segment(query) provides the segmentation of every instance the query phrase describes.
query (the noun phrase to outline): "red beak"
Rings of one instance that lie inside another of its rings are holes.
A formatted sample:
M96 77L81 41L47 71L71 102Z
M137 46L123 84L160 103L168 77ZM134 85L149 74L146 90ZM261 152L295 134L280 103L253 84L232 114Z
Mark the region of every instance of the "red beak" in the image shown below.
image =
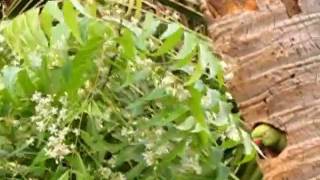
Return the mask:
M254 141L256 145L261 146L262 144L262 140L260 139L255 139L252 141Z

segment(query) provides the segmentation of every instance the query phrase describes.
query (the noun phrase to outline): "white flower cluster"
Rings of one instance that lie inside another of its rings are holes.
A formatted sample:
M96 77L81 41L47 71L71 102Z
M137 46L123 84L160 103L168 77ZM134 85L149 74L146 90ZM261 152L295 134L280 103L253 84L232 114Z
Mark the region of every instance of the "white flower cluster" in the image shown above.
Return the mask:
M110 168L106 167L102 167L98 169L98 171L99 175L103 178L101 179L119 180L126 180L127 178L120 172L113 172Z
M146 149L144 153L142 154L143 158L148 166L152 166L156 164L157 163L157 159L162 158L160 157L166 154L169 153L172 148L172 146L170 143L160 144L158 143L160 139L161 141L161 135L165 133L164 129L160 127L146 133L144 140Z
M191 171L196 173L197 174L201 174L202 172L202 168L199 163L199 154L192 153L192 154L190 153L189 155L185 156L184 157L181 162L182 166L181 171L185 172L187 171Z
M146 151L142 154L145 161L148 166L151 166L155 164L156 162L156 156L154 152L152 151Z
M120 131L121 136L123 136L127 138L129 142L130 142L134 141L135 133L136 133L134 129L132 128L134 127L129 126L131 127L122 127L121 132Z
M152 60L148 58L142 59L139 57L138 56L135 60L135 61L139 68L149 68L147 69L151 70L151 68L154 64L155 66L155 64Z
M71 153L71 145L69 145L65 144L65 139L66 135L70 132L69 128L64 128L63 130L59 132L57 129L54 129L53 133L51 135L48 140L47 146L45 149L46 154L50 157L56 159L57 164L61 159L62 161L64 157L70 153Z
M179 83L177 83L177 78L171 73L166 73L165 77L162 79L161 83L161 87L165 88L166 92L176 97L179 101L183 101L191 97L191 96L190 92L183 87L184 86Z
M80 133L79 129L75 129L71 130L69 127L64 127L67 116L67 108L68 104L67 99L67 94L59 98L59 104L55 106L54 103L54 96L50 95L44 95L39 92L35 92L30 100L36 103L35 110L35 115L31 117L31 121L36 124L36 127L39 132L45 132L49 134L48 142L47 143L45 149L46 154L51 158L55 158L57 163L63 159L67 155L72 152L76 145L67 145L65 141L67 134L71 132L78 136Z
M51 121L54 119L58 112L58 110L57 108L52 106L53 101L53 97L50 95L48 95L44 97L42 97L42 94L38 92L35 92L30 100L36 103L35 110L35 115L31 117L31 121L35 123L36 123L37 130L38 130L41 132L45 131L50 121Z
M36 103L35 110L35 115L31 117L31 121L35 123L38 130L41 132L45 131L48 127L53 121L59 124L66 119L67 115L67 103L66 96L60 98L59 102L60 102L62 106L60 109L57 107L53 106L53 96L51 95L44 96L39 92L35 92L30 100Z

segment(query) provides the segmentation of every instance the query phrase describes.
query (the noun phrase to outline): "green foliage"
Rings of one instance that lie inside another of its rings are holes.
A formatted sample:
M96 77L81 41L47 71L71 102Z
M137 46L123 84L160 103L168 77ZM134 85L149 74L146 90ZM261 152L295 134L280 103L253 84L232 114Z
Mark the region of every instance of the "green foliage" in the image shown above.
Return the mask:
M162 22L150 14L144 16L141 25L113 16L95 17L91 6L82 7L77 1L65 1L61 7L55 2L48 2L41 12L36 8L12 20L1 24L5 38L19 61L2 66L0 82L0 117L0 179L22 179L34 178L45 179L104 179L227 179L234 176L239 166L255 157L255 152L249 136L240 126L239 115L230 113L233 105L227 102L230 96L224 89L222 66L209 49L209 45L194 32L186 31L180 24ZM2 61L7 56L1 56Z

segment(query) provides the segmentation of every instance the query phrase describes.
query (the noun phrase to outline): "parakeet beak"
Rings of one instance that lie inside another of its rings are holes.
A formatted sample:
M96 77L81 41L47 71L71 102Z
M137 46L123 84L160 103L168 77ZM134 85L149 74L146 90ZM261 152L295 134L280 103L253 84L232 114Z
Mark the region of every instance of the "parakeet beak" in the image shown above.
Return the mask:
M256 145L260 147L262 144L262 140L260 139L255 139L253 140Z

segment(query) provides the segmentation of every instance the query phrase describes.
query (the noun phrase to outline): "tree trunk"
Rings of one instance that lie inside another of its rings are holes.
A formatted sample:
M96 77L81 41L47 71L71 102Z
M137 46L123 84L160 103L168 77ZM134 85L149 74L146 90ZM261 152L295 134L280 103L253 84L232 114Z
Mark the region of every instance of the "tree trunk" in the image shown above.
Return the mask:
M264 179L270 180L285 179L295 180L320 179L320 0L205 0L203 6L209 25L209 31L214 43L214 49L229 66L227 72L231 78L226 84L239 105L241 113L244 119L251 128L258 123L265 122L287 132L288 146L277 156L259 160L260 167L264 173Z

